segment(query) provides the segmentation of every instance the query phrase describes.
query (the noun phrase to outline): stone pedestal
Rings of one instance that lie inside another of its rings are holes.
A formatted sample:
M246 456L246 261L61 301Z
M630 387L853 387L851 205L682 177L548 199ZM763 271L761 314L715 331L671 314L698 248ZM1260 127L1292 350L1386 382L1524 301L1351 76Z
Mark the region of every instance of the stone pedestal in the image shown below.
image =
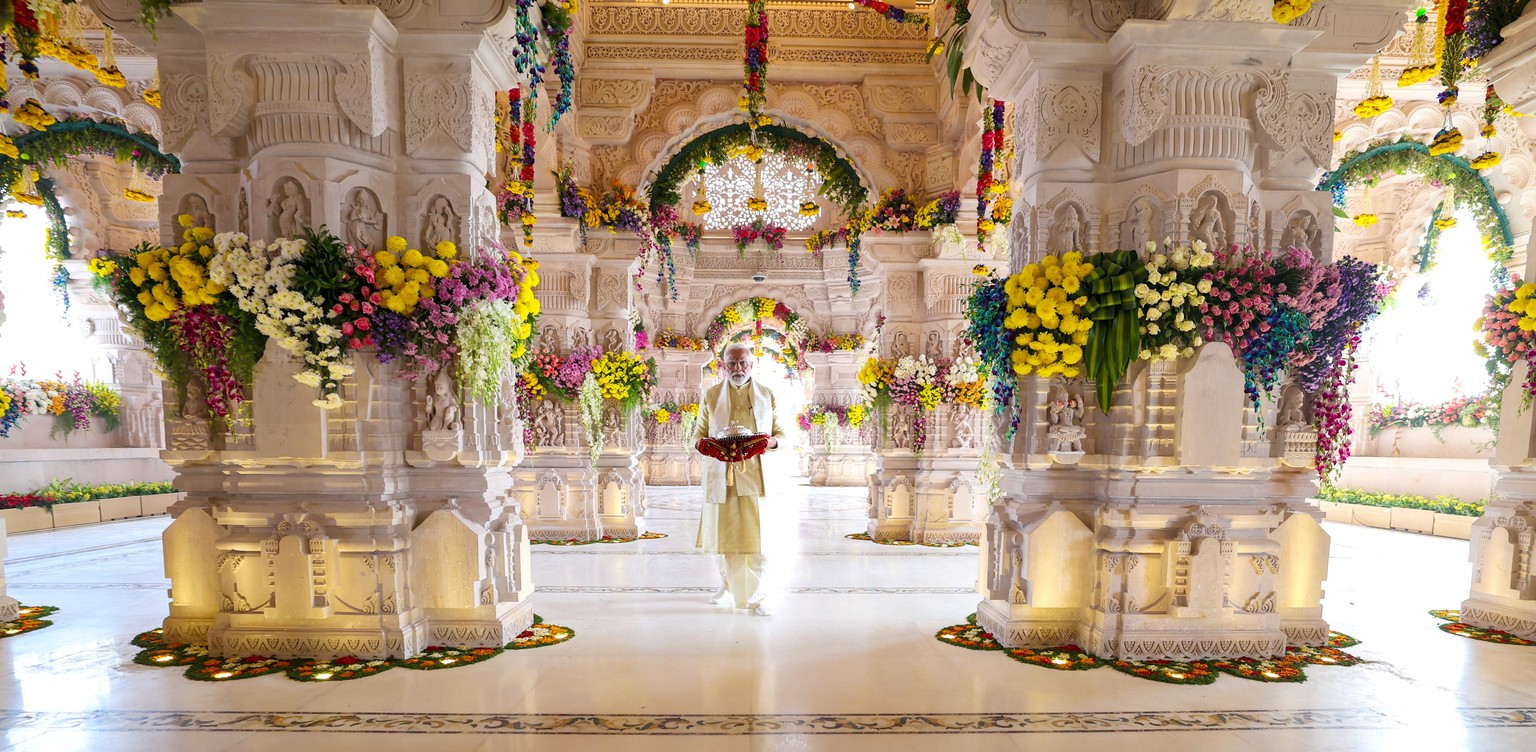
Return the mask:
M1329 627L1321 617L1322 582L1326 579L1329 538L1319 525L1321 514L1305 501L1316 486L1310 469L1289 468L1271 457L1244 456L1239 439L1243 426L1242 377L1227 346L1207 345L1164 385L1148 378L1134 378L1117 392L1117 407L1107 416L1092 411L1087 417L1087 451L1068 466L1049 450L1041 405L1048 385L1031 378L1020 383L1021 429L1015 442L1014 469L1003 471L1003 499L994 504L989 518L979 623L1011 647L1040 647L1074 643L1097 655L1132 660L1278 656L1288 644L1324 645ZM1119 457L1103 437L1135 433L1129 403L1151 403L1152 392L1165 387L1173 393L1172 442L1146 441Z
M167 576L172 580L170 616L163 623L168 640L206 643L214 656L257 654L327 659L350 655L366 658L409 657L435 644L491 647L506 644L531 623L528 534L509 499L513 467L521 458L520 425L489 419L492 406L464 404L456 452L425 447L425 391L400 377L396 368L355 356L356 375L342 383L343 406L327 412L311 405L312 389L292 380L298 365L271 342L256 373L251 426L243 432L203 433L204 447L164 451L188 497L170 510L176 519L163 535ZM183 416L172 432L187 435L198 418Z
M892 428L875 458L876 470L869 475L868 535L881 540L907 540L923 543L958 543L979 541L990 500L978 473L982 460L982 416L972 409L944 406L926 415L926 444L921 457L914 452L908 427L912 420L912 408L892 408L890 419Z
M20 603L14 598L7 595L4 561L8 553L6 521L0 517L0 622L14 621L17 617Z
M645 480L638 467L634 425L638 417L620 415L616 405L609 405L604 425L608 427L604 449L594 466L588 444L581 429L577 406L546 399L530 408L536 447L514 472L517 484L516 498L533 540L593 540L605 537L636 537L645 532Z

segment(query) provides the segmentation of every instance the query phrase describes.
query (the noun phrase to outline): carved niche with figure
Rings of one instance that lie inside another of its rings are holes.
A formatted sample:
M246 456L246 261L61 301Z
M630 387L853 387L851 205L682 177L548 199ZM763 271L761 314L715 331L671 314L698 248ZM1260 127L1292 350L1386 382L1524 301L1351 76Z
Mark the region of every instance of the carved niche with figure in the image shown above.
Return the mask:
M290 177L280 180L273 195L268 201L268 206L273 236L280 238L291 238L299 236L310 221L309 202L302 186L296 179Z
M343 218L346 231L346 241L355 248L378 249L383 248L383 241L387 232L385 215L382 210L379 198L371 189L358 187L351 191L343 208Z

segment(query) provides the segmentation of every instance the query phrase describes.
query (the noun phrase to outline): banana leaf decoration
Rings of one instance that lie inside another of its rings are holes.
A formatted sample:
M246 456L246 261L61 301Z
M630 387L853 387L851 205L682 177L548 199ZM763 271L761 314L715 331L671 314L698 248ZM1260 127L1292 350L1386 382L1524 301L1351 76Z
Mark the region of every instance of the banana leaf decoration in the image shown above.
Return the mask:
M1087 260L1095 269L1084 281L1088 299L1084 312L1093 322L1084 353L1086 375L1094 380L1100 410L1105 414L1109 413L1115 387L1125 375L1132 359L1136 357L1140 347L1139 304L1134 293L1136 286L1148 279L1146 268L1135 250L1123 250L1092 255Z

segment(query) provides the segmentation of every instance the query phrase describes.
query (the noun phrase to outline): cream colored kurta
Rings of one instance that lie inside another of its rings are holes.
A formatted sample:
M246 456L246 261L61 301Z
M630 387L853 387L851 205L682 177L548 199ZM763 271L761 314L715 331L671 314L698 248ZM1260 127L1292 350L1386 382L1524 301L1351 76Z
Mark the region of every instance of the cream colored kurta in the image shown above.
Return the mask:
M725 487L725 503L705 503L696 546L712 553L732 554L761 553L761 529L759 503L765 489L761 456L739 463L732 463ZM700 403L701 413L696 438L710 437L712 424L717 429L734 422L779 440L784 436L774 413L775 401L771 392L749 383L741 387L732 387L726 382L708 390ZM755 401L764 397L769 401L766 412L772 425L765 430L757 425L758 406ZM720 395L717 389L725 389L729 407L728 417L714 415ZM704 462L718 462L705 457Z

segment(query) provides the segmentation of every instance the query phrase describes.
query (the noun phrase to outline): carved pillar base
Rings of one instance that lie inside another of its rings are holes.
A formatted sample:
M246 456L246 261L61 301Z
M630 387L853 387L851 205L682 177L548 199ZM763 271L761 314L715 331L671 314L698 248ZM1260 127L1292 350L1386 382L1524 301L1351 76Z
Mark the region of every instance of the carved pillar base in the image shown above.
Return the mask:
M551 449L539 448L514 472L517 482L517 498L532 540L593 540L608 537L637 537L644 533L645 482L630 451L605 452L594 470L585 449Z
M881 453L876 459L876 470L868 476L867 512L869 520L866 533L877 540L910 540L912 527L918 508L918 498L916 480L919 469L919 459L908 450L895 450Z
M675 445L662 445L660 446L649 446L641 452L639 460L646 483L658 486L686 486L697 485L701 479L701 471L698 456L691 448Z
M922 469L917 476L917 508L910 531L910 540L921 543L974 543L980 540L984 531L985 506L976 476L976 468L980 460L975 457L943 457L924 460Z
M19 609L19 602L6 594L6 582L4 568L4 561L8 552L6 523L4 519L0 517L0 622L14 621L17 617Z
M1483 516L1473 525L1470 552L1473 569L1470 596L1462 603L1460 620L1464 623L1505 631L1527 639L1536 639L1536 577L1532 577L1530 563L1536 548L1536 508L1527 500L1504 499L1487 505ZM1507 468L1501 475L1496 493L1527 483L1525 468Z
M808 443L806 447L808 458L808 476L812 486L844 487L866 485L875 466L872 450L865 444L840 444L829 450L821 445Z
M978 606L978 623L1010 647L1049 647L1071 642L1102 658L1187 660L1280 656L1288 645L1321 645L1328 639L1328 625L1321 617L1322 580L1326 577L1328 542L1312 509L1292 506L1285 498L1304 487L1303 474L1280 470L1251 478L1210 476L1194 481L1101 468L1078 491L1103 486L1114 500L1064 503L1040 500L1038 491L1030 501L1008 497L994 505L988 524L982 588L985 599ZM1063 471L1027 472L1029 489L1049 489Z
M517 452L475 455L477 466L426 460L420 449L423 433L414 388L391 367L354 356L356 374L341 383L342 406L326 412L312 406L313 390L294 381L295 362L271 343L256 372L251 426L234 437L219 434L205 451L165 451L161 457L177 470L176 484L188 497L171 509L176 518L163 535L172 602L164 627L168 640L205 643L216 656L259 654L312 659L411 657L433 644L491 647L507 644L533 620L527 599L532 593L526 531L508 499ZM467 446L489 446L502 426L476 418L463 433Z

